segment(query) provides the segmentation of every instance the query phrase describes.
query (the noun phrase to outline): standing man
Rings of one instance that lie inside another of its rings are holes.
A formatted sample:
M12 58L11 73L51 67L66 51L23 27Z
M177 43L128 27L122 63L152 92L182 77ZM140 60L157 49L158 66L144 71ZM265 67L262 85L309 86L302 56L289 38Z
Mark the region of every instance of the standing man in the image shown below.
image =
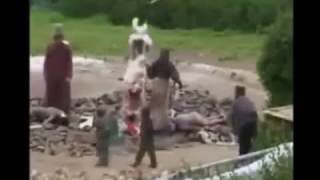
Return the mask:
M146 152L148 153L151 162L150 166L151 168L155 168L158 166L157 165L154 142L154 137L153 123L150 117L149 99L147 99L147 101L146 105L142 108L141 113L141 130L140 137L141 135L139 150L136 156L135 163L134 161L133 167L137 167L141 162Z
M147 74L148 78L152 79L152 84L151 97L152 99L150 105L151 116L153 123L155 131L160 132L165 132L170 126L170 121L168 117L168 113L170 96L170 79L179 85L179 89L183 88L179 73L176 68L174 64L170 60L170 54L169 49L161 49L160 53L160 57L150 65L147 66Z
M218 124L226 121L231 126L232 130L232 134L238 136L239 150L239 154L242 155L249 153L251 149L253 141L257 134L257 125L258 117L256 108L254 104L246 95L245 87L241 86L235 86L235 99L233 103L229 114L228 115L227 119L217 120L210 125Z
M108 166L109 164L109 148L112 142L113 138L115 138L118 132L117 121L114 109L109 112L107 112L107 108L109 108L105 105L100 105L97 109L95 113L93 124L96 129L96 140L97 138L96 150L98 158L99 158L97 163L96 166Z
M241 86L236 86L235 91L235 100L233 104L229 115L227 120L231 125L234 134L238 136L238 140L240 148L239 149L239 154L241 155L246 154L250 151L252 146L252 142L256 136L257 132L257 125L258 117L256 108L254 104L246 95L245 87Z
M49 44L46 52L44 66L44 75L46 86L46 91L45 96L46 102L46 106L54 107L63 110L67 114L69 113L71 97L71 93L70 84L72 77L72 71L73 67L72 60L72 51L70 47L68 42L64 40L64 36L62 24L56 24L54 31L53 42Z

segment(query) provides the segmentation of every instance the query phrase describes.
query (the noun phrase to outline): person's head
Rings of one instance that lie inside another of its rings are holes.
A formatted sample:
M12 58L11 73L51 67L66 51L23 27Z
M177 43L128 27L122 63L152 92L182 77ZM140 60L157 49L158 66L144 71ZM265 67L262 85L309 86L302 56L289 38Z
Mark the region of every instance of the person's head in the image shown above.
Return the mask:
M161 59L163 61L168 61L169 59L170 54L170 50L166 48L162 48L160 52L160 56L159 59Z
M235 99L237 99L238 98L246 95L246 90L244 86L237 85L235 88Z
M96 113L97 117L102 117L106 115L107 111L107 107L104 105L99 105L96 110Z
M63 26L62 24L55 24L54 28L54 32L53 37L54 41L62 41L64 39Z

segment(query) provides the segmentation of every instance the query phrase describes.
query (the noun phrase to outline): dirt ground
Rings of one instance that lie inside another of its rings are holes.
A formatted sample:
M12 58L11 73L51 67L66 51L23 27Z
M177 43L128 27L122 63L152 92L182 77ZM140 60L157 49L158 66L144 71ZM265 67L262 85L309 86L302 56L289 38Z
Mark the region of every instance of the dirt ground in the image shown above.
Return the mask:
M233 97L234 85L239 83L246 85L248 95L256 104L259 111L263 106L265 97L265 93L255 74L255 66L248 62L223 63L213 60L208 63L210 58L202 54L181 54L177 53L172 59L185 59L185 63L178 63L178 69L180 72L183 83L193 89L208 90L219 99L226 97ZM72 82L72 97L95 97L110 91L121 88L121 82L117 79L122 76L126 67L126 62L121 58L112 58L118 60L104 61L97 61L92 59L74 58L74 78ZM233 157L237 155L237 146L227 147L215 145L207 145L197 144L190 147L178 148L171 151L159 151L157 154L160 164L160 169L168 169L177 168L182 166L182 159L193 165L215 161ZM74 171L79 171L83 170L87 171L92 179L96 179L109 170L93 167L96 161L96 157L72 158L62 154L57 156L50 156L34 152L30 152L30 157L31 167L46 172L51 172L60 167L67 167ZM32 57L30 63L30 97L42 97L44 93L44 85L42 73L42 69L43 57ZM128 169L128 165L134 160L134 154L119 154L120 150L114 150L113 154L111 167L119 170L124 169ZM241 82L230 79L230 70L224 68L239 68L246 71L241 71L246 77L246 82ZM152 171L147 168L148 158L145 158L143 168L148 174ZM225 67L223 68L204 65L206 64ZM237 64L242 64L238 67Z
M94 166L97 160L96 156L88 156L80 158L71 158L64 154L56 156L50 156L35 152L30 152L31 158L31 168L36 169L43 172L52 172L56 169L62 167L66 167L75 172L84 171L88 172L89 178L94 180L99 178L105 173L109 173L114 169L119 170L117 171L132 169L129 165L133 163L135 156L135 154L123 152L119 153L119 150L113 149L111 152L111 162L109 168L98 168ZM160 172L167 169L173 170L177 170L183 167L185 162L195 165L212 162L220 160L237 156L236 147L230 146L206 145L197 143L192 145L191 147L183 147L179 148L169 151L157 151L157 157L159 165L158 169L154 171L148 167L150 162L147 156L143 159L143 163L139 168L146 174L152 173L156 171Z

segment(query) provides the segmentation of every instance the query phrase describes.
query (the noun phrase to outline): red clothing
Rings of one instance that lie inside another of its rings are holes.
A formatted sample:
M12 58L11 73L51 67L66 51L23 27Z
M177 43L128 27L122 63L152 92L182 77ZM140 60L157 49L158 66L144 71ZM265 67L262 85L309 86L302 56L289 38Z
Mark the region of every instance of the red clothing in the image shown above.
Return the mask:
M71 101L71 93L70 82L65 81L61 80L51 80L46 82L46 105L49 107L54 107L64 111L67 115L69 113Z
M67 78L72 78L72 68L73 70L72 63L72 51L69 45L62 41L58 41L60 42L55 42L49 45L47 49L45 60L44 69L44 75L47 80L64 80Z
M49 45L47 49L44 65L44 73L46 84L46 96L47 106L54 107L62 110L66 113L69 113L71 99L71 95L70 82L66 81L67 78L72 78L72 51L70 47L67 43L61 41L59 42L55 42Z
M127 129L129 133L133 135L138 134L138 132L134 123L132 122L127 122Z

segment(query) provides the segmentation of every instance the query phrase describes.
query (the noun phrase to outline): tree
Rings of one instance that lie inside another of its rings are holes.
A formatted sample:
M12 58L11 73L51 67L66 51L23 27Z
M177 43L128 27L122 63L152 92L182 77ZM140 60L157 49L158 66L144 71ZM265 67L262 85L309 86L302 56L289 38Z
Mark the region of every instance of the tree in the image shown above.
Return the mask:
M291 9L287 9L286 11L280 15L275 23L272 27L264 47L262 55L260 59L257 64L258 73L266 89L270 92L271 98L271 105L283 105L287 104L292 103L293 97L293 36L293 14Z

